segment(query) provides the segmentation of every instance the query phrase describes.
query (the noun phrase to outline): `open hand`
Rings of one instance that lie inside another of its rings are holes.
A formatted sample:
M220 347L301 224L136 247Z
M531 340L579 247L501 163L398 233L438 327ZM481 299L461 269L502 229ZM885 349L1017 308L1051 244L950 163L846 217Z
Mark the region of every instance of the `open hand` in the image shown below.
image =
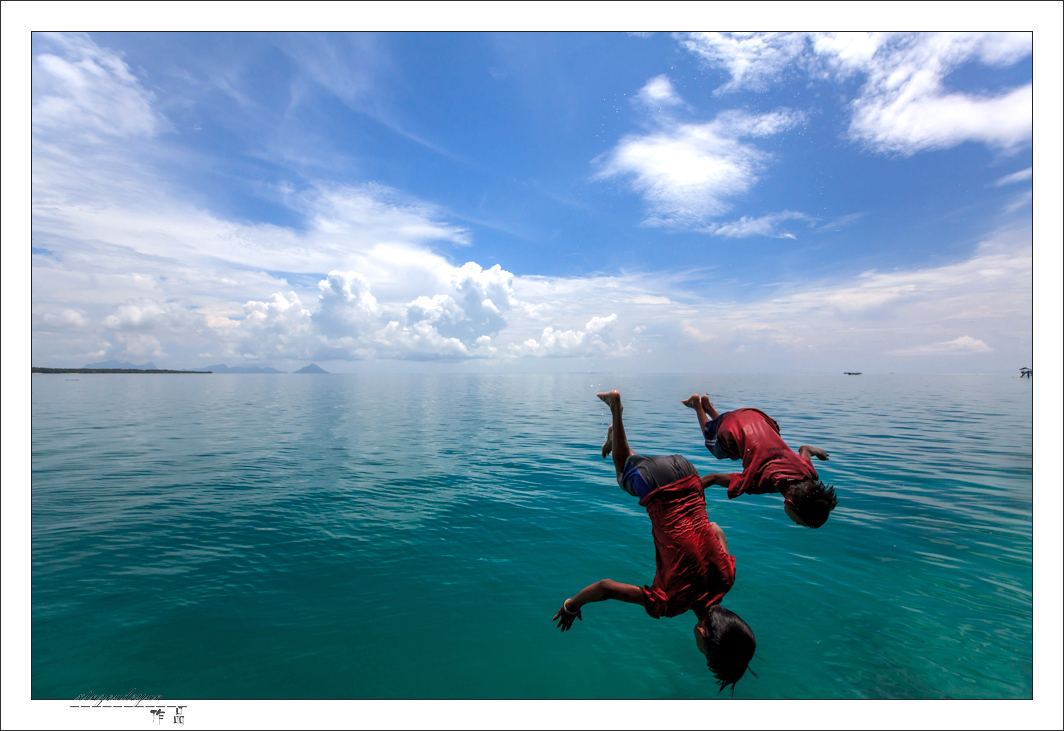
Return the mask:
M563 602L562 608L559 609L552 619L552 621L557 621L557 627L563 632L569 630L573 624L574 620L578 618L582 620L582 615L579 611L574 615L565 611Z

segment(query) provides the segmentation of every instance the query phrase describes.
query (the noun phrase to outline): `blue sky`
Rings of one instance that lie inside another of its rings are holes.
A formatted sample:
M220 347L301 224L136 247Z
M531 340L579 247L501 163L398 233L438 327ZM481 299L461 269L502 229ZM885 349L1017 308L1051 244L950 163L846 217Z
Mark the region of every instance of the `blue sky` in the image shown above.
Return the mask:
M312 361L332 370L831 372L1009 372L1030 364L1032 345L1032 34L732 34L515 33L251 34L92 33L32 36L33 186L33 365L70 367L112 358L179 369L221 363L296 369Z

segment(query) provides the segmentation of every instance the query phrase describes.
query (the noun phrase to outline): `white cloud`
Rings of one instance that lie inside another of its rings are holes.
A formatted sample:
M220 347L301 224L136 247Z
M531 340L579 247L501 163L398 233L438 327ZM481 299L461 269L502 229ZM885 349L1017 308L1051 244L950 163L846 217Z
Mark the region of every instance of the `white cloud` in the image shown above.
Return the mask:
M967 335L964 335L949 341L909 347L890 351L891 355L907 356L912 355L939 355L983 353L993 350L985 342Z
M1031 190L1027 190L1012 198L1004 207L1004 213L1012 213L1031 204L1033 199L1033 194Z
M975 61L988 66L1008 66L1031 54L1031 37L1029 33L926 34L890 34L837 37L826 35L815 38L814 51L830 66L846 74L859 70L868 78L854 104L849 134L877 151L909 155L920 151L954 146L968 140L1008 150L1030 141L1032 116L1030 83L995 94L951 91L945 87L945 77L964 62Z
M459 267L442 253L471 241L445 210L380 185L320 185L284 194L291 208L305 217L305 226L294 228L230 221L174 197L140 155L134 141L158 131L162 118L152 111L155 127L133 125L121 141L100 132L78 138L34 130L34 246L52 253L33 256L34 356L66 358L78 366L86 360L172 358L160 367L194 366L240 357L278 365L300 359L422 358L631 358L627 363L663 369L812 368L860 353L884 354L925 344L955 342L960 333L994 350L960 352L951 358L1001 359L1030 345L1030 234L1015 236L1004 245L986 244L969 260L934 269L871 273L835 283L801 281L773 294L732 302L717 288L701 290L688 272L563 278L515 276L498 265L487 269L471 261ZM758 116L726 111L710 122L685 122L669 117L682 106L669 104L644 135L627 137L604 161L603 176L625 176L647 198L652 223L705 226L704 217L726 208L755 182L770 158L749 142L800 125L802 116L785 110ZM674 152L674 171L624 154L641 146ZM759 218L732 222L736 230L766 225ZM134 98L151 99L131 75ZM48 141L47 153L38 159L38 133ZM991 48L988 57L1008 57ZM95 121L80 123L91 133ZM103 108L99 98L86 105Z
M864 96L855 103L855 114L850 129L851 136L868 143L878 151L910 155L923 150L950 147L966 141L975 141L1001 148L1012 148L1031 139L1032 86L1028 84L995 97L980 97L958 93L941 95L938 90L918 91L905 89Z
M671 82L667 75L663 74L649 80L640 91L636 98L638 102L651 109L659 109L663 107L675 106L682 103Z
M857 213L847 214L823 224L819 224L818 228L822 231L835 231L840 230L856 222L866 215L866 212L855 212Z
M1003 186L1032 179L1032 168L1027 168L999 178L994 184L996 186Z
M323 235L353 237L382 241L393 240L415 242L443 240L462 245L470 245L469 233L462 228L438 222L442 212L437 206L403 196L394 189L375 183L359 186L318 187L296 198L293 202L311 217L314 228Z
M724 112L710 122L700 123L678 122L665 112L652 118L653 130L644 134L633 134L622 138L615 148L597 160L599 169L595 177L601 179L617 177L626 179L634 190L643 196L650 210L646 225L685 227L701 225L708 217L719 215L731 208L731 199L745 193L755 182L771 156L740 139L777 134L800 124L803 119L801 114L786 109L767 114L751 115L733 111ZM659 83L661 76L650 83Z
M179 312L175 312L176 308L167 306L151 300L141 300L136 302L131 301L117 307L114 313L106 317L103 321L104 327L113 330L129 331L142 330L149 330L166 320L170 319L176 315L180 316Z
M811 217L803 213L791 211L784 211L779 213L770 214L756 218L743 216L737 221L712 226L706 229L716 236L723 236L733 238L742 238L756 235L779 238L796 238L794 234L780 229L780 224L786 221L799 220L812 222Z
M760 91L777 81L802 53L806 43L804 36L790 33L727 33L710 32L678 35L679 44L713 67L723 67L730 73L730 80L714 91L718 94L746 89Z
M971 356L987 370L986 363L1010 363L1009 356L1030 349L1031 283L1030 229L1002 232L980 245L972 258L940 267L884 272L869 271L850 280L833 283L802 283L789 286L778 294L744 303L718 302L680 320L693 344L712 342L713 353L734 352L742 345L750 358L785 358L789 368L800 368L804 363L815 364L853 362L855 356L882 365L894 355L932 356L940 352Z
M783 79L790 68L817 77L843 79L862 74L866 80L853 104L849 135L877 152L907 155L973 141L1009 151L1031 140L1032 88L1030 84L994 92L963 92L946 88L947 75L968 61L994 67L1010 66L1031 54L1031 33L985 33L926 33L738 34L704 33L678 36L679 43L710 66L727 70L731 79L716 90L716 94L744 89L761 90Z
M419 296L409 303L381 302L372 294L369 280L359 272L334 271L318 283L317 306L306 307L295 292L273 294L269 301L249 301L243 305L244 318L207 315L202 322L212 330L212 337L224 343L223 352L265 359L359 360L373 358L425 359L430 358L491 358L497 351L491 338L508 325L504 314L519 303L512 290L513 275L497 265L487 270L470 261L462 266L452 268L441 293Z
M549 357L568 357L594 355L621 355L632 350L629 346L619 344L611 336L618 319L617 313L604 317L592 317L582 330L562 330L549 326L544 329L539 339L530 338L518 345L511 345L511 353L520 356Z
M129 139L154 134L165 121L152 107L152 97L118 57L82 36L47 38L48 54L37 53L34 103L43 105L34 133L34 240L42 255L33 256L35 344L58 350L73 360L96 351L118 356L173 352L173 357L190 359L208 351L224 358L287 360L321 356L348 359L372 357L421 357L438 354L480 357L491 352L490 338L506 326L506 314L515 304L511 274L496 266L485 271L473 262L457 268L433 247L470 244L468 231L446 222L445 210L377 183L313 186L301 191L279 189L276 194L305 219L301 229L228 221L173 197L144 150ZM411 302L453 302L453 317L426 321ZM112 109L127 117L116 122L103 114Z
M380 313L380 308L375 298L370 292L370 284L359 272L348 272L332 271L325 280L319 282L318 287L321 292L318 309L312 316L312 320L319 332L329 337L358 337L365 330L372 325Z
M467 334L467 338L475 339L485 335L493 335L499 332L505 325L504 313L513 307L517 302L513 289L513 274L502 269L500 265L495 265L486 271L474 262L468 262L451 274L451 284L457 294L457 298L461 305L461 311L466 323L463 327Z
M153 95L141 86L139 81L117 54L99 47L83 34L35 34L35 51L40 47L48 50L34 54L32 103L33 123L35 136L45 132L90 139L109 137L151 136L166 120L152 108Z
M33 329L40 331L76 330L85 327L87 322L82 311L69 308L65 308L60 313L42 312L33 318Z
M97 357L113 357L117 352L137 359L148 357L159 358L167 356L158 339L153 335L137 333L133 334L119 333L114 338L120 343L120 347L115 347L108 343L104 343L105 348Z

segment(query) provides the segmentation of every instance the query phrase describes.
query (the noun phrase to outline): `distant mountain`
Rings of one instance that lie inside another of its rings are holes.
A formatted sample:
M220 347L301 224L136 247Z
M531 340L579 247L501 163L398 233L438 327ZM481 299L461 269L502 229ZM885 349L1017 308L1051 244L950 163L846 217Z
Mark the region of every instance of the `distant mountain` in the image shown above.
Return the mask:
M269 367L259 367L255 366L239 367L229 367L224 364L216 364L204 368L194 369L192 370L203 372L209 371L216 374L279 374L286 372Z
M114 369L157 370L157 366L153 362L149 362L142 365L135 365L129 362L114 360L87 364L82 367L88 369Z
M327 374L328 372L319 367L315 364L312 363L294 372L300 374Z

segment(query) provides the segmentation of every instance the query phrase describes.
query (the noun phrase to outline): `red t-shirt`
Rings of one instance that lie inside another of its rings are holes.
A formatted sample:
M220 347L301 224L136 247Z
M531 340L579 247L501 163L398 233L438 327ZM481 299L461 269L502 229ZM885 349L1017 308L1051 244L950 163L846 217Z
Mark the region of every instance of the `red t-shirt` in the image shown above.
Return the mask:
M643 586L644 604L647 613L656 618L676 616L692 608L706 608L721 601L734 583L735 571L734 558L724 550L707 516L703 489L697 473L656 489L640 500L650 516L656 553L656 573L652 587Z
M758 409L744 408L723 414L717 428L717 440L734 459L742 458L743 472L732 477L728 491L728 498L734 498L742 494L760 494L779 491L780 484L810 479L819 480L818 475L810 460L799 455L789 448L779 435L779 427L773 419Z

